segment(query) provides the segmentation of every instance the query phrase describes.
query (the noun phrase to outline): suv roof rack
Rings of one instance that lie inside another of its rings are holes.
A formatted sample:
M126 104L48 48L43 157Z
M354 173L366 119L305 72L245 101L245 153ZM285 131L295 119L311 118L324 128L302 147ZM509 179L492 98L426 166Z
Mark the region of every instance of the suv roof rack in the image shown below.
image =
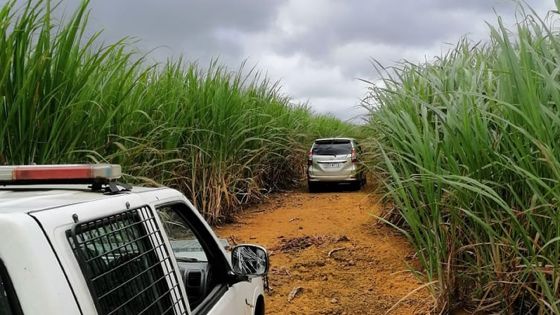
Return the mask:
M109 192L115 193L119 191L117 185L123 187L128 190L131 189L126 185L121 184L116 181L122 176L121 166L116 164L60 164L56 165L22 165L0 166L0 185L20 185L43 184L91 184L92 190L101 190L103 185L107 185Z

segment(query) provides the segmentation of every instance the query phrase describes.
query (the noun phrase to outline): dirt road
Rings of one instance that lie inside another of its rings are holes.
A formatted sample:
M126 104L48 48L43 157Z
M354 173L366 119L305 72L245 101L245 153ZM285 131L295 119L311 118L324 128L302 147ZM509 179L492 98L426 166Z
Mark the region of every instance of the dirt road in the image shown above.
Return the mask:
M267 314L384 314L390 310L390 314L423 314L431 303L427 293L421 290L407 298L395 308L391 309L399 300L420 286L420 282L409 272L409 265L416 263L411 257L413 253L406 240L387 227L380 226L372 215L379 212L374 199L365 192L351 192L341 191L310 194L302 191L274 195L262 205L252 208L238 218L237 222L216 229L219 235L239 243L257 243L266 246L271 251L271 269L269 276L271 291L267 297Z

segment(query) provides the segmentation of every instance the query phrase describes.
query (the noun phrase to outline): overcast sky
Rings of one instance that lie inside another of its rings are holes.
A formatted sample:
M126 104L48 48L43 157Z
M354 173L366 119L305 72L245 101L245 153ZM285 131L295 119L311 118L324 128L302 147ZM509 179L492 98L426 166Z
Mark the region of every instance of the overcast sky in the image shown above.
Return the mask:
M430 59L448 49L464 35L475 41L488 38L485 21L494 23L496 19L495 10L510 23L514 22L515 2L508 0L92 0L90 22L97 29L103 29L102 40L109 42L131 35L138 40L137 47L144 52L156 49L151 55L156 61L182 55L188 60L196 60L204 66L214 57L236 70L245 59L250 67L255 65L272 79L280 81L284 92L298 102L307 102L318 113L330 113L342 119L349 119L363 112L356 108L366 91L366 87L358 78L376 80L376 74L369 61L372 57L387 67L400 60L421 61ZM554 0L525 0L538 11L545 12L553 8ZM76 0L62 0L67 6Z

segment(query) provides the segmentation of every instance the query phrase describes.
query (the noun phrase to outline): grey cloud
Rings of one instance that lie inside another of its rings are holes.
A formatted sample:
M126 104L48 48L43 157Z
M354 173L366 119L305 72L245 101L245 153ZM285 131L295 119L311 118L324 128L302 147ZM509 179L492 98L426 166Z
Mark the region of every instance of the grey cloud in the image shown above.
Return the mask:
M187 38L191 35L208 32L219 28L232 28L241 31L250 31L255 29L266 28L270 22L270 17L274 15L277 1L268 1L264 2L244 0L234 1L214 1L196 0L192 1L172 0L155 1L151 0L119 0L118 2L96 1L91 3L92 15L95 19L99 19L128 33L140 33L150 37L175 38Z
M227 59L229 55L238 56L242 51L237 35L256 30L267 29L276 13L279 1L253 1L249 0L227 1L216 1L194 0L190 1L176 0L124 0L114 1L98 0L90 2L90 29L97 31L103 29L102 39L108 42L113 42L125 37L131 37L139 40L136 45L144 51L148 51L157 48L153 55L160 59L171 56L184 55L188 58L193 58L222 56ZM66 0L63 4L65 12L71 12L76 6L76 2Z
M485 21L494 22L496 18L496 12L511 21L518 5L512 0L415 0L387 1L379 0L371 1L349 0L328 19L320 22L311 23L309 29L298 34L274 42L274 51L287 55L297 52L312 56L318 62L324 62L326 66L337 65L348 79L352 79L373 73L373 67L369 64L372 57L386 66L404 59L416 61L430 60L451 47L448 43L454 43L462 37L466 36L476 41L487 38L487 27ZM339 50L349 47L363 48L364 43L378 47L374 49L363 49L351 52L347 48L346 57ZM553 4L546 0L533 0L528 3L537 9L546 7L545 3ZM317 7L316 16L310 16L310 19L321 17L323 8Z
M467 0L469 1L461 0L452 0L442 1L432 0L435 6L445 9L457 9L470 10L484 13L493 10L491 9L496 9L497 11L504 12L504 10L511 11L513 7L514 9L516 4L514 0Z
M492 22L495 18L494 9L508 21L513 21L516 7L515 0L130 0L91 0L91 30L104 29L101 39L109 43L130 35L140 40L135 44L144 53L158 47L151 55L157 61L184 55L187 60L197 60L204 63L215 56L234 70L248 57L250 67L256 63L258 68L268 73L272 81L280 80L285 93L304 103L307 99L319 113L330 112L342 118L350 118L365 89L357 78L376 80L376 74L370 64L370 58L377 59L387 66L404 58L414 61L428 59L450 48L445 42L455 43L462 35L469 34L476 40L487 38L485 20ZM541 13L553 7L553 0L526 0ZM63 0L62 4L69 10L76 6L76 0ZM7 1L0 0L0 5Z
M516 6L510 1L507 6L504 1L494 0L476 0L472 1L448 0L413 0L391 1L378 0L372 1L351 0L343 2L345 5L327 20L314 24L312 28L298 36L293 36L284 41L277 42L277 49L286 53L296 48L317 56L327 55L332 48L348 42L365 41L394 45L419 46L428 46L457 34L468 33L473 23L481 23L484 18L493 18L493 7L500 11L510 12ZM319 14L310 18L321 18ZM317 8L318 12L323 8Z

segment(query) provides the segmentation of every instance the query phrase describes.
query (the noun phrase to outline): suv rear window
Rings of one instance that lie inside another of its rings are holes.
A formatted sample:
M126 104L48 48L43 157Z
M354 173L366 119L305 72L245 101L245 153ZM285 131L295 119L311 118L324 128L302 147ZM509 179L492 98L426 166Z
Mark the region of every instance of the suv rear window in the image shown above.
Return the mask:
M84 274L99 313L100 314L186 314L186 309L170 257L152 211L149 207L143 207L107 217L76 225L68 234L69 240Z
M351 154L352 148L351 142L348 140L330 140L326 141L316 141L311 152L315 155L336 155Z

